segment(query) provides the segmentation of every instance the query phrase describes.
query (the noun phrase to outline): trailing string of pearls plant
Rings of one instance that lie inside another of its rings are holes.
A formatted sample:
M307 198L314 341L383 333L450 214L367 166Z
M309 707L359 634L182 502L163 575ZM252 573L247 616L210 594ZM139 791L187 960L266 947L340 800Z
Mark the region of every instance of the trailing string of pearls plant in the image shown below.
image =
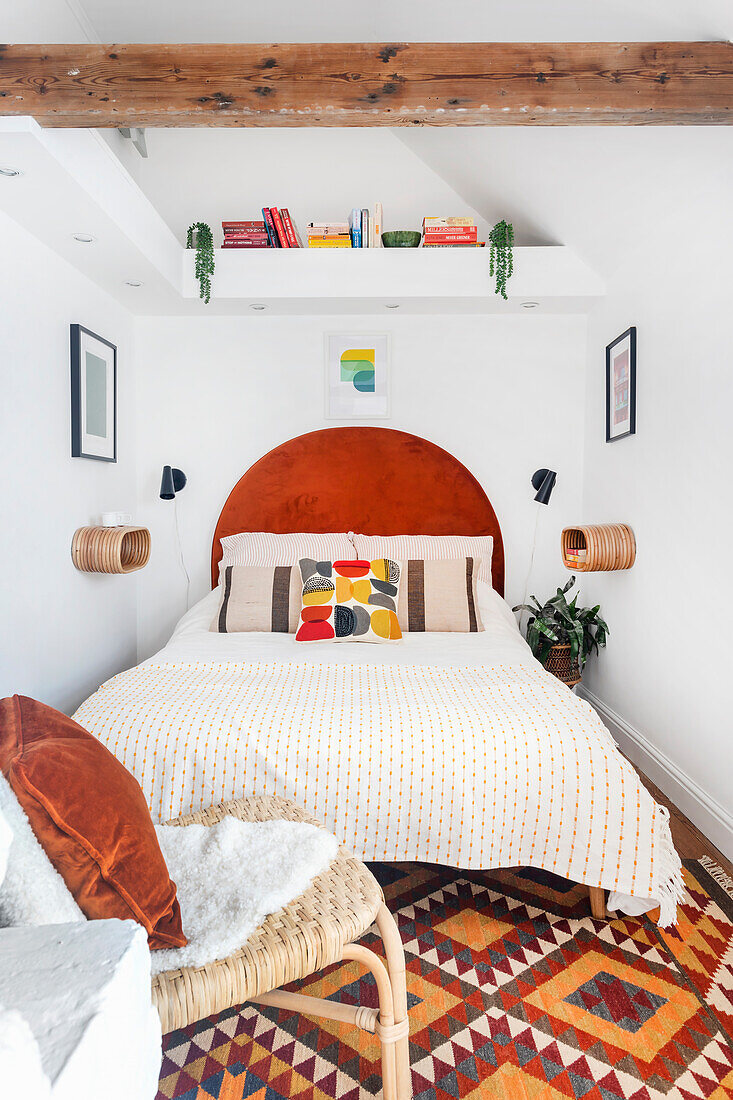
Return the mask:
M495 277L495 293L501 295L506 301L507 297L506 289L508 280L513 273L513 255L514 233L512 224L502 219L494 227L489 234L490 249L489 272L490 276Z
M213 233L208 223L196 222L189 227L187 233L187 249L196 248L195 267L195 276L199 283L200 291L200 296L207 305L210 301L211 287L211 281L215 268Z

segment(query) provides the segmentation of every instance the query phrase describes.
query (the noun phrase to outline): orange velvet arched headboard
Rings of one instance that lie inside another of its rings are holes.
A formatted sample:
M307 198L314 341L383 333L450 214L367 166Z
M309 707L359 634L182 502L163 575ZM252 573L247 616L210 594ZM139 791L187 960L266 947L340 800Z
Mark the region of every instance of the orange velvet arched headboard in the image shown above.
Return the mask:
M331 427L296 437L265 454L239 479L224 505L215 530L212 551L212 587L218 583L218 565L222 555L221 537L243 531L294 532L360 532L366 534L443 534L492 535L494 540L492 571L494 589L504 595L504 550L500 526L492 505L476 478L451 454L427 440L398 430L376 427Z

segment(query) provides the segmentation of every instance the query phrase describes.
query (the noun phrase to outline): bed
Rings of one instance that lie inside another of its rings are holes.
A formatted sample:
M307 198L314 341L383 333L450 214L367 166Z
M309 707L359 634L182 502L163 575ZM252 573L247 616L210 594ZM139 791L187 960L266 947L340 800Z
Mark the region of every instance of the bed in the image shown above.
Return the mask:
M609 894L609 907L635 914L659 905L661 925L673 923L682 887L680 862L672 844L667 810L655 804L591 707L536 663L503 599L504 547L497 516L481 485L457 459L425 439L382 427L331 428L295 438L263 457L237 483L221 511L212 546L212 591L182 618L167 645L151 659L107 682L79 708L75 718L104 742L138 778L154 816L163 820L249 793L289 797L324 822L363 860L421 860L466 868L535 866ZM475 634L412 633L396 644L378 646L338 642L298 645L292 635L260 633L220 634L208 630L216 611L221 538L242 531L460 534L493 536L492 585L478 585L483 631Z

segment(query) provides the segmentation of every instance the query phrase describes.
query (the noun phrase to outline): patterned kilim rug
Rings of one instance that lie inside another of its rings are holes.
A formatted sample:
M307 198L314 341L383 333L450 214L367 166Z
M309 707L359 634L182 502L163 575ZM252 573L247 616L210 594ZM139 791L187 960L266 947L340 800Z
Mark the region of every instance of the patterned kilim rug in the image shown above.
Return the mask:
M646 918L595 922L588 914L588 899L582 890L543 872L465 872L416 864L372 865L400 928L406 952L411 1029L411 1057L415 1100L579 1098L586 1100L733 1097L733 888L721 870L706 860L686 862L687 895L675 930L660 931ZM377 1040L344 1025L250 1006L226 1012L165 1036L158 1100L282 1100L367 1100L382 1093ZM376 1006L373 981L348 962L292 987L310 993ZM375 946L377 938L367 934L363 942Z

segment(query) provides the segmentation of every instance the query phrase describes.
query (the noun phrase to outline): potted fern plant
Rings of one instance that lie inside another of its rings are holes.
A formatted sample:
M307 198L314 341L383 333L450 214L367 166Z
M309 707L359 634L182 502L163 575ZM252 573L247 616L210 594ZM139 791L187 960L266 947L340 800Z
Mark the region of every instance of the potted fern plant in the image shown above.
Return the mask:
M527 640L534 655L546 669L570 687L580 682L585 664L590 655L606 644L608 626L600 614L600 605L588 608L577 607L578 592L568 603L566 595L577 580L573 574L563 588L558 588L556 594L542 606L535 596L530 597L533 603L514 606L513 611L528 611Z

